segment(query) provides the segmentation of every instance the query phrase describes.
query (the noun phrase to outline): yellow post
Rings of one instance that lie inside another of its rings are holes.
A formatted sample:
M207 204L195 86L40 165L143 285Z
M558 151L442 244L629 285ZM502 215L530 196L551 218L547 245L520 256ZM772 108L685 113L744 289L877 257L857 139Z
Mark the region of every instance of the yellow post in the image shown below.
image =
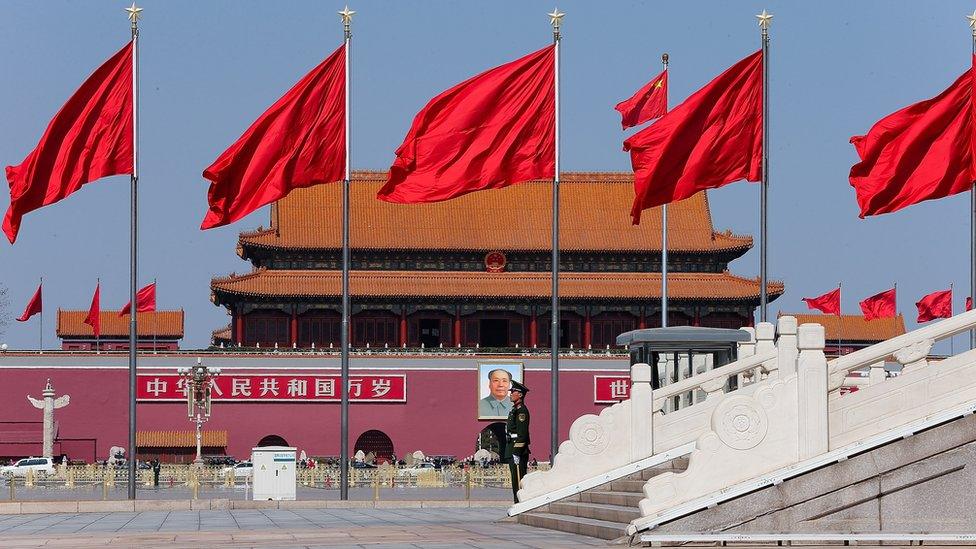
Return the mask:
M72 468L68 467L66 470L66 488L74 488L75 484L74 471Z
M15 496L15 481L13 476L8 477L9 493L9 501L15 501L16 497Z
M470 470L465 470L465 499L470 501L471 497L471 492L472 486Z
M25 474L25 487L30 487L34 486L34 470L28 469Z
M380 490L379 483L379 472L377 469L374 473L374 487L373 500L378 502L379 498L379 494Z

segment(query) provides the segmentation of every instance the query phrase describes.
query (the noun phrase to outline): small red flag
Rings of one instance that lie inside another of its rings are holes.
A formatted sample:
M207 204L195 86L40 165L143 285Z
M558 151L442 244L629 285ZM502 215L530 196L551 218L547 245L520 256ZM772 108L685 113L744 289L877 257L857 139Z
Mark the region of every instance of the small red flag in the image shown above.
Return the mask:
M859 303L865 319L870 320L881 318L892 318L896 316L896 288L892 288L869 297Z
M345 168L345 46L340 47L311 71L254 122L239 139L218 157L203 173L203 177L212 182L208 192L209 210L200 226L202 230L229 224L242 218L261 207L287 196L292 190L342 180Z
M622 115L622 128L626 129L663 116L667 111L668 70L664 71L646 84L630 98L617 104L615 108Z
M137 313L146 312L151 312L156 310L156 283L154 282L138 290L136 296L136 309ZM126 303L124 307L119 311L118 315L122 316L130 314L131 308L131 301Z
M756 181L761 180L763 110L762 105L762 52L758 51L735 64L650 126L632 136L624 142L624 151L630 151L635 177L635 198L631 213L634 224L638 224L643 210L687 198L703 190L719 187L741 179Z
M926 322L938 318L950 318L952 315L952 289L934 292L921 298L916 304L918 311L917 322Z
M838 286L838 288L815 298L804 298L802 299L807 305L810 310L818 310L825 314L841 315L841 290Z
M949 196L970 190L976 177L973 150L974 127L972 109L973 70L969 69L937 97L908 106L880 120L864 135L850 138L861 161L850 169L849 182L855 188L861 217L892 212L923 201Z
M398 149L386 183L376 195L381 200L398 203L423 203L447 200L475 191L504 187L526 181L555 178L555 65L554 46L549 46L517 60L489 70L443 92L434 98L416 115L404 141Z
M98 283L95 290L89 312L87 316L83 322L88 325L92 326L93 332L96 338L100 336L100 304L99 300L100 290L100 283Z
M35 293L26 307L22 315L18 318L16 320L20 322L25 322L34 315L42 312L42 284L40 284Z
M51 121L36 147L19 166L6 166L6 176L9 184L11 201L3 222L3 230L11 243L15 242L24 215L65 198L88 183L107 176L133 173L133 161L132 46L130 42L94 72L68 100Z
M969 311L973 309L973 301L971 296L966 298L966 302L965 305L966 311Z

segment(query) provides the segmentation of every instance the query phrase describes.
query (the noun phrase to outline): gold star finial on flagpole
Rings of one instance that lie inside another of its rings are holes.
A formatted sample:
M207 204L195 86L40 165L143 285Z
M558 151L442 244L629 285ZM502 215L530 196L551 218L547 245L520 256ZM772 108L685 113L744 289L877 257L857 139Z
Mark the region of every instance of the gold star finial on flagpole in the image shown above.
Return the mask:
M550 17L550 22L554 29L558 30L560 28L562 19L565 15L565 13L559 12L558 8L554 8L554 12L546 14Z
M966 18L968 21L968 23L971 28L975 33L976 31L976 10L971 14L973 15L967 15Z
M349 9L347 4L344 9L338 12L342 20L343 25L349 25L353 16L357 13Z
M762 13L755 16L759 21L758 22L760 27L763 31L767 31L771 22L773 15L768 13L764 8Z
M131 6L123 9L128 13L128 19L134 24L136 24L141 15L142 8L137 7L135 1L133 1Z

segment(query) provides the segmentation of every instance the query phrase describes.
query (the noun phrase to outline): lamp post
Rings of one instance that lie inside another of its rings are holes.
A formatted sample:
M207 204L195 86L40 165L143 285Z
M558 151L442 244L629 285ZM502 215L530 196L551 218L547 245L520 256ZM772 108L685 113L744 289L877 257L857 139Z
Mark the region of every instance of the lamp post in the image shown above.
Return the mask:
M187 407L188 418L195 423L196 451L196 457L193 463L197 466L202 466L203 462L201 454L202 448L202 426L209 418L211 414L211 388L214 378L220 374L220 368L209 368L202 364L202 359L198 358L197 365L191 368L178 368L178 374L184 379L184 388L187 398Z

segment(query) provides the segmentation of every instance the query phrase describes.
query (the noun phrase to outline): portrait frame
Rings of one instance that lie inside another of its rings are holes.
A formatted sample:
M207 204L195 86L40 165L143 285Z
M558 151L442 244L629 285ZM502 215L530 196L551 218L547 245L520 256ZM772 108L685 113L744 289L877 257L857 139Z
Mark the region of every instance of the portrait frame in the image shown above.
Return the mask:
M524 362L511 360L499 360L495 361L478 361L478 368L475 406L477 420L494 421L507 419L507 409L502 416L493 411L489 400L492 396L489 388L489 374L496 370L503 370L509 374L509 379L520 383L524 382ZM511 386L510 382L505 390L506 394ZM507 408L511 408L510 403Z

